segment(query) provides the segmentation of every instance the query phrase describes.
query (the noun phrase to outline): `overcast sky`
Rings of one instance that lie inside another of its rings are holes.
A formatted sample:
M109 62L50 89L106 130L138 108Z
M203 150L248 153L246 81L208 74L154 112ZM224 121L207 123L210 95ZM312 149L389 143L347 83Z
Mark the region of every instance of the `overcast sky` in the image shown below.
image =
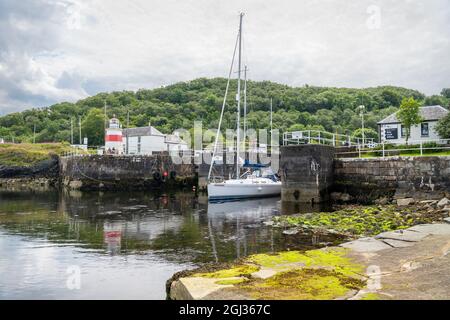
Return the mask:
M237 31L239 10L245 12L244 26L245 60L250 70L249 77L253 80L269 80L295 86L310 85L349 87L363 87L383 85L394 85L417 89L427 94L438 94L443 87L450 87L450 0L181 0L136 0L122 1L100 0L0 0L0 114L49 105L61 101L72 101L104 91L152 88L201 77L226 77Z

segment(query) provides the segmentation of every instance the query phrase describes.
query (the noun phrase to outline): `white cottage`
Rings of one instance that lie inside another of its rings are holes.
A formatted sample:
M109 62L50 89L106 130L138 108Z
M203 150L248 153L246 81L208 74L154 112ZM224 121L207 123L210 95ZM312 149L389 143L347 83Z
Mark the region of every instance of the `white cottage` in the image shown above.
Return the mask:
M170 151L175 151L188 150L188 144L176 135L167 135L162 133L151 125L146 127L123 129L123 149L125 154L131 154L150 155L155 152Z
M438 121L446 116L450 112L442 106L437 105L435 106L428 106L420 107L420 114L423 119L421 124L411 127L411 132L409 141L427 141L441 139L435 128ZM378 123L379 138L380 142L396 144L406 144L406 129L397 118L396 114L395 112Z

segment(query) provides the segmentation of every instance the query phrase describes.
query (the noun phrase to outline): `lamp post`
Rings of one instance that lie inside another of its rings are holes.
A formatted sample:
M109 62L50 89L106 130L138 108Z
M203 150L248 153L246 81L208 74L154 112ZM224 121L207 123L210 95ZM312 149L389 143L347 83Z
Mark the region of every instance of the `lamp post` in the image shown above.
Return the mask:
M365 131L364 124L364 114L365 106L363 105L361 105L357 108L360 110L360 114L362 121L362 145L364 149L365 141L365 134L364 129Z

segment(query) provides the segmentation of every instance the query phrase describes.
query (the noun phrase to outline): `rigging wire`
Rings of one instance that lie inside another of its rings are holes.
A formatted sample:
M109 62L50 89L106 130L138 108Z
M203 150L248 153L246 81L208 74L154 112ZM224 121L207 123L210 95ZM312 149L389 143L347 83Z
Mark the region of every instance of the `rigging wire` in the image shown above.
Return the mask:
M213 152L210 166L208 174L208 181L210 180L212 169L214 162L214 158L217 151L217 146L221 127L224 113L225 105L226 107L226 102L230 84L231 77L233 72L233 68L236 54L238 43L239 43L240 33L238 33L238 37L237 35L232 59L228 77L225 93L223 102L221 112L218 128L216 134Z

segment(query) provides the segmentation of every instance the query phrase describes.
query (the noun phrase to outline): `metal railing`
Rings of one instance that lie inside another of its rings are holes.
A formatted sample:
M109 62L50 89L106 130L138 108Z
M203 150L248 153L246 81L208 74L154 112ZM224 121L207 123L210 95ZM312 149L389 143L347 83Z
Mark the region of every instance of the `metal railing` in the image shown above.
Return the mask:
M314 144L320 144L336 146L347 146L347 147L360 145L363 144L362 138L352 138L351 136L323 131L315 130L307 130L301 131L287 132L283 133L283 145ZM373 145L375 140L372 138L364 138L364 144Z
M432 155L438 153L448 153L450 157L450 139L431 139L427 140L409 140L407 145L402 143L402 145L383 142L379 143L374 143L358 144L354 146L353 150L343 151L336 152L336 156L341 158L368 157L378 157L403 156Z

